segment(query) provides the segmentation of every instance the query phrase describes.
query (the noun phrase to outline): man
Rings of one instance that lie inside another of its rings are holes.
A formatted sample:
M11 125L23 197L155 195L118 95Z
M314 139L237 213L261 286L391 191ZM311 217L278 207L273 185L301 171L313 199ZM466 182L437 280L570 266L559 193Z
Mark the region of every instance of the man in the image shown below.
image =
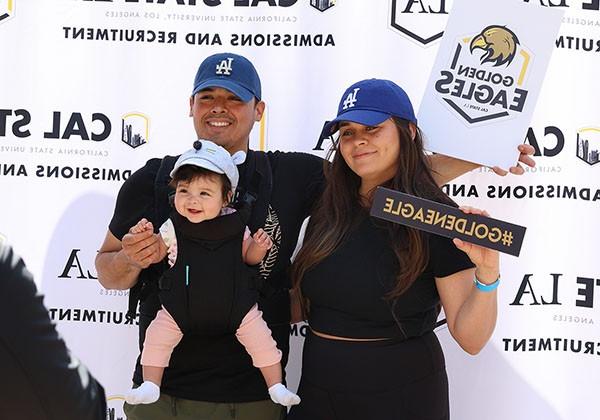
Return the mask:
M77 359L71 356L64 342L58 334L43 303L43 297L38 293L31 274L26 268L22 259L0 238L0 294L2 301L0 308L0 318L2 322L0 330L0 411L2 419L53 420L101 420L106 418L106 401L103 388Z
M201 63L194 81L194 87L190 100L190 112L198 138L208 139L222 146L232 154L240 150L248 152L246 162L240 166L240 195L247 191L256 197L249 225L252 232L263 225L275 243L261 264L260 270L267 281L259 304L282 353L284 366L288 356L290 311L287 272L301 225L320 193L323 175L323 161L318 157L303 153L257 152L248 150L249 136L254 123L261 119L266 104L262 101L260 79L253 65L245 57L224 53L210 56ZM173 353L170 366L165 372L160 400L152 405L124 406L129 419L202 419L277 420L285 417L285 410L269 401L265 384L241 345L233 335L225 337L185 337ZM129 178L120 190L115 211L104 242L96 259L96 266L101 284L109 289L127 289L142 283L140 310L140 344L144 338L146 328L160 306L157 296L157 279L160 275L159 256L164 254L156 233L146 232L137 235L128 231L141 218L147 218L158 228L168 216L168 176L174 161L153 159ZM431 161L439 177L438 182L443 183L478 166L473 164L442 156L435 155ZM135 384L142 383L138 362L134 379ZM529 164L531 159L524 154L524 161ZM517 173L522 172L521 167L511 169ZM533 148L524 148L525 152L531 154Z

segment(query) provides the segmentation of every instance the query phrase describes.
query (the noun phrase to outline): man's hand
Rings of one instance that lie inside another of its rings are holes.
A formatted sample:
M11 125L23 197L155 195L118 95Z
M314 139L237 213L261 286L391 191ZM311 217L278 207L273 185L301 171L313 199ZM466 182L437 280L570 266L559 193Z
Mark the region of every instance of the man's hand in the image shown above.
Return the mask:
M167 255L167 249L165 244L160 235L154 233L152 223L143 218L134 226L130 230L122 239L122 244L123 252L127 257L131 264L141 269L145 269L152 264L160 262Z

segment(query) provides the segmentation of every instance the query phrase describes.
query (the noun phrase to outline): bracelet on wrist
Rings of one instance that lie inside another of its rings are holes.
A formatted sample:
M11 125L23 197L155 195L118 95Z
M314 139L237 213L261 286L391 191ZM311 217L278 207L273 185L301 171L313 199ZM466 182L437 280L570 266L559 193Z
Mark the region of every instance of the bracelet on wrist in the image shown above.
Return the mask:
M494 290L499 286L500 280L500 275L498 275L498 277L493 283L487 284L480 282L476 275L475 274L473 281L477 289L484 292L490 292Z

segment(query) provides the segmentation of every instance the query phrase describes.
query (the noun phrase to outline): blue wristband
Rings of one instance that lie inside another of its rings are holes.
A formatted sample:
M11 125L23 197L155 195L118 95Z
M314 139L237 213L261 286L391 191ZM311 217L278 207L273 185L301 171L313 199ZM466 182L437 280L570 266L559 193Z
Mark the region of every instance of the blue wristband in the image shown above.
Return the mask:
M486 292L490 292L494 290L498 287L500 280L500 274L494 283L488 284L481 283L477 278L475 275L473 281L476 287L481 291Z

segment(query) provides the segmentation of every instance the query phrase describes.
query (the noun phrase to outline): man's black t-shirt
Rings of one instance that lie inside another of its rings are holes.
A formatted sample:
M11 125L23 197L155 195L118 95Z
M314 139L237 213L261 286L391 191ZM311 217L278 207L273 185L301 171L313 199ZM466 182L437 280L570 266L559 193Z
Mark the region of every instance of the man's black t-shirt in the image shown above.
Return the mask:
M239 189L255 190L259 195L249 225L251 232L262 226L275 242L259 268L272 292L259 300L259 305L284 356L282 363L286 361L289 348L289 279L287 273L302 223L319 197L323 186L323 160L313 155L300 153L266 152L271 173L257 178L256 174L265 168L258 159L260 152L249 151L246 162L239 167L240 175ZM176 397L200 401L227 402L243 402L269 399L266 386L259 370L253 367L249 356L234 335L230 334L222 337L203 337L196 335L186 335L174 351L169 366L165 371L161 388L164 393ZM140 169L130 176L120 189L114 213L108 229L120 240L142 217L153 223L156 232L164 221L158 209L168 200L167 194L157 193L155 181L161 165L162 159L151 159ZM148 283L140 301L140 349L143 343L146 329L160 307L155 284L161 272L160 264L155 264L142 272L140 276ZM137 384L142 382L141 370L138 359L134 380ZM194 359L193 366L187 361Z

